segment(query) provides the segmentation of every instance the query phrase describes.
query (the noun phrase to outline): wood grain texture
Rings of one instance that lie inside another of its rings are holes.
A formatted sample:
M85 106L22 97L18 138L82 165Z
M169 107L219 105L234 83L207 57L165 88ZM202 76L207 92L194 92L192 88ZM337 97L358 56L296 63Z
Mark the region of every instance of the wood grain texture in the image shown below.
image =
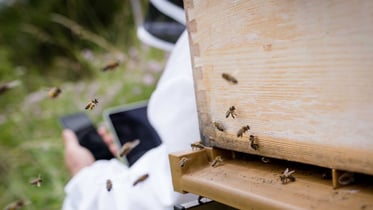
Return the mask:
M314 164L344 170L373 174L373 21L373 1L353 1L343 0L339 1L319 0L312 1L300 0L262 1L258 0L246 1L238 1L186 0L186 9L194 75L201 131L205 144L250 153ZM259 137L259 151L252 150L249 145L249 134ZM237 108L237 118L226 118L225 113L232 104ZM241 138L236 137L237 131L244 125L250 125L251 130ZM222 79L222 73L228 73L238 80L238 84L232 84ZM223 132L217 131L211 123L215 121L222 122L227 129Z

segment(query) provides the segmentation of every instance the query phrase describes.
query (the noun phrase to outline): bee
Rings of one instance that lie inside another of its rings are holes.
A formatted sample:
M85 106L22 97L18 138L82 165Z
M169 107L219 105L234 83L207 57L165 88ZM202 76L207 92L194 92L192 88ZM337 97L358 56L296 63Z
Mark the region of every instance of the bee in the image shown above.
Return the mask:
M115 61L113 62L112 62L103 67L101 70L105 72L105 71L112 70L119 66L119 61Z
M56 98L61 94L62 90L58 87L54 87L50 89L48 93L49 97L52 98Z
M341 185L347 185L353 183L355 181L354 176L354 174L350 172L346 172L342 174L338 179L338 183Z
M16 201L12 203L10 203L6 208L5 206L5 210L17 210L23 208L25 205L26 207L27 202L23 200L19 200L17 201Z
M294 176L293 175L294 171L295 172L294 170L290 171L289 170L287 167L281 176L280 175L280 179L282 183L283 184L287 184L290 180L290 182L294 182L296 180Z
M20 85L20 81L18 80L17 80L3 84L0 85L0 94L2 94L11 89L19 85Z
M231 108L230 106L226 113L226 118L227 118L231 115L233 119L235 118L237 114L236 115L236 110L235 106L231 106Z
M259 146L256 142L257 139L258 138L252 135L250 135L250 140L249 138L250 142L250 147L255 150L258 150Z
M261 161L266 164L271 162L269 158L263 157L262 156Z
M133 186L137 185L137 184L146 180L149 176L149 174L145 174L141 176L136 180L135 181L133 184Z
M192 143L191 145L192 149L197 149L195 148L199 149L203 149L206 147L204 145L199 142L195 142L197 143Z
M244 133L248 131L249 129L250 131L250 127L251 126L248 125L244 126L238 130L237 135L237 137L242 137Z
M38 174L38 177L31 180L30 183L32 185L39 187L41 186L41 184L43 181L40 174L39 176Z
M109 179L107 179L106 184L106 188L108 192L110 192L113 186L112 183L113 182Z
M180 159L179 163L179 167L183 167L187 164L186 163L189 159L185 157L184 157Z
M140 142L139 138L138 140L137 138L136 140L129 142L126 143L122 146L120 151L119 154L120 157L123 157L130 153Z
M223 158L222 160L221 156L219 156L215 157L216 158L212 161L211 165L212 167L216 167L223 162Z
M94 98L96 99L91 100L85 107L86 111L87 109L92 110L98 103L98 99Z
M213 122L213 123L215 127L216 128L220 131L222 131L222 133L225 129L222 123L218 122Z
M222 76L225 80L233 84L237 84L238 82L236 78L227 73L223 73Z

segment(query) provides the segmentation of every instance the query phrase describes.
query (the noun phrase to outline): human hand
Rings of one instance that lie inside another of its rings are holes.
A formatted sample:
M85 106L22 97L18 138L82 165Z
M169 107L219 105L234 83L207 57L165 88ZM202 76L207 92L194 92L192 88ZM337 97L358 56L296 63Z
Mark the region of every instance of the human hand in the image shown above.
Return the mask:
M93 164L95 160L94 157L89 150L81 146L78 141L77 137L73 131L68 129L64 129L66 130L63 130L63 136L65 147L65 164L69 171L72 176L73 176L85 167L89 166Z
M119 150L116 144L114 144L113 136L111 135L107 129L103 126L102 126L98 128L98 132L101 137L104 141L104 142L107 146L108 147L110 152L115 156L118 154L118 150Z

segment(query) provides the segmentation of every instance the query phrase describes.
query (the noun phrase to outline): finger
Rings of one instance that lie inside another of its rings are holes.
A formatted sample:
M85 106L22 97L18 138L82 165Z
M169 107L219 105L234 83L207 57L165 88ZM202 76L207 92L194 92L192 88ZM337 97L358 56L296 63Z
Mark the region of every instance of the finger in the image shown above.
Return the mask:
M101 126L103 127L99 127L98 132L100 136L101 136L107 146L111 145L112 143L113 145L113 138L112 136L105 127Z
M66 147L70 146L74 146L79 144L78 141L76 134L71 130L69 129L64 129L62 135L63 133L63 137L64 141Z
M117 146L114 142L113 136L112 136L104 126L102 126L98 128L98 132L102 138L105 144L106 144L110 151L114 156L116 155L118 151L118 147Z

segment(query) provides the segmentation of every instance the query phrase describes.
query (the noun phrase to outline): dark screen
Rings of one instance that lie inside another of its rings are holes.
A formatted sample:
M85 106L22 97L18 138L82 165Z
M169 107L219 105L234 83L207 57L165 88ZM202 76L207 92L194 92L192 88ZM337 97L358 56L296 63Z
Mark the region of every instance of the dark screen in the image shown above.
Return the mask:
M97 132L96 128L92 123L88 116L84 113L76 113L61 117L60 121L65 129L66 128L73 130L77 136L81 146L85 147L92 153L96 160L105 159L110 159L114 157L108 149L102 139Z
M161 144L160 138L148 120L147 113L147 106L143 106L138 108L128 110L116 113L113 113L109 115L111 121L116 132L121 145L128 142L138 139L140 140L140 144L136 147L127 155L127 159L130 166L140 158L144 153L153 148Z

